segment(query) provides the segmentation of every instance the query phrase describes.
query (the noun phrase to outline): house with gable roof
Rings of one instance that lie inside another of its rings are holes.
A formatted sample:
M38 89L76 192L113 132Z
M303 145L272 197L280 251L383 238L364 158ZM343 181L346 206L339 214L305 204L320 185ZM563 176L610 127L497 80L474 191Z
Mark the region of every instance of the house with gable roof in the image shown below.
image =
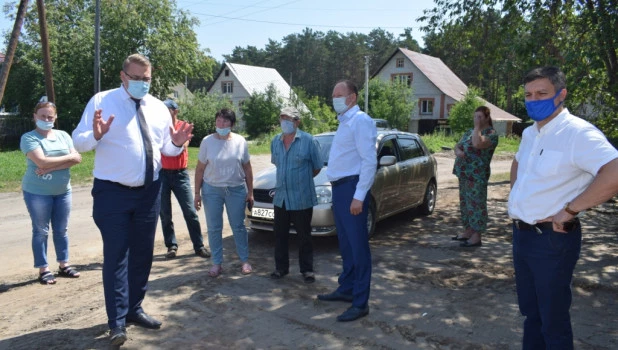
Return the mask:
M442 126L448 125L449 111L454 104L463 99L468 89L465 83L459 79L441 59L402 48L398 48L373 76L383 80L404 82L413 87L415 96L418 100L418 107L414 109L410 117L409 131L419 133L429 133ZM501 135L508 135L512 133L513 123L521 122L521 119L484 100L484 104L490 108L495 130Z
M270 84L273 84L279 95L284 101L284 105L292 104L291 101L296 96L292 89L279 73L277 69L225 62L212 85L207 89L208 93L216 92L230 97L237 111L237 122L240 129L244 128L244 121L242 118L242 103L254 93L261 93L265 92ZM308 111L308 108L300 101L301 105L297 108L302 111Z

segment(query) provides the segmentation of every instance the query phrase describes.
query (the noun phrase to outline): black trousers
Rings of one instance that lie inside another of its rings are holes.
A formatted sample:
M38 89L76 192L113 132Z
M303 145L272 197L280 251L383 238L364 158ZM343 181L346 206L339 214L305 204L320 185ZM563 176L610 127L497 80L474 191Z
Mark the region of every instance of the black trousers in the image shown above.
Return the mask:
M285 203L282 208L275 206L274 211L275 252L275 256L276 270L286 273L289 273L289 230L292 223L295 227L297 234L299 253L299 264L301 273L309 272L313 272L313 247L311 237L311 222L313 211L313 207L301 210L285 210Z

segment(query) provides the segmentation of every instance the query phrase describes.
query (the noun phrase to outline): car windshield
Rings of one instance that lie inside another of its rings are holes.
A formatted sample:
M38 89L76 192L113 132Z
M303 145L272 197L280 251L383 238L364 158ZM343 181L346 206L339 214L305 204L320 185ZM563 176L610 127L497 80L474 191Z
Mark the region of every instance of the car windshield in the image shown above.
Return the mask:
M324 166L328 166L328 160L331 147L334 136L335 135L322 135L318 136L315 136L315 138L318 142L320 144L321 150L321 156L324 161Z

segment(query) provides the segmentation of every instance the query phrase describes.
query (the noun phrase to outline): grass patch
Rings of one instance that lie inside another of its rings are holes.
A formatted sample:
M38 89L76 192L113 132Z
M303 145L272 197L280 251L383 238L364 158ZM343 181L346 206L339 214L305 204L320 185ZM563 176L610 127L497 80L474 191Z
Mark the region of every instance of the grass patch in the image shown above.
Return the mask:
M0 183L0 192L17 192L21 191L21 186L22 178L26 170L26 156L18 149L13 151L6 151L0 152ZM82 153L82 162L74 166L70 169L71 173L71 185L82 185L92 183L93 179L94 158L95 152L90 150L89 152ZM261 141L257 140L249 143L249 152L251 155L270 154L270 139L265 138ZM188 168L192 170L196 167L199 151L199 147L189 147L189 157Z
M455 145L460 139L462 135L446 135L444 132L431 134L421 135L423 141L429 149L431 153L441 152L449 149L453 149ZM519 137L505 136L500 136L497 148L496 149L495 154L513 154L517 152L521 140Z

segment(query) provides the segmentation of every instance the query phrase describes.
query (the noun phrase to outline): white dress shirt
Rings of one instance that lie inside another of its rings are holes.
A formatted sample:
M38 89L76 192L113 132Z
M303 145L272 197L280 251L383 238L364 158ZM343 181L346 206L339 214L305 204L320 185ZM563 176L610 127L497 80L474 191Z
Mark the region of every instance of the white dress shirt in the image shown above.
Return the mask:
M556 214L569 202L579 195L590 185L600 168L618 156L618 152L607 140L601 131L588 122L573 115L565 108L561 113L539 130L536 123L525 129L519 149L515 156L518 163L517 178L509 196L508 211L511 218L520 220L533 224Z
M331 146L326 174L330 182L348 176L355 175L359 175L359 180L353 198L362 201L364 201L366 195L373 183L377 167L376 141L377 137L377 132L375 124L371 117L362 111L356 104L343 114L338 116L339 124Z
M95 160L93 174L95 178L116 182L128 186L140 186L144 184L146 155L141 135L135 103L122 85L120 88L100 92L93 96L86 107L79 124L72 134L75 149L81 153L95 149ZM153 159L154 181L158 179L161 162L161 152L167 156L176 156L182 152L183 147L177 147L171 142L170 129L172 122L168 108L159 100L148 93L141 101L141 108L144 114L150 133L153 150ZM93 121L94 111L102 108L102 119L107 121L110 115L116 116L108 132L98 141L95 140L93 132Z

